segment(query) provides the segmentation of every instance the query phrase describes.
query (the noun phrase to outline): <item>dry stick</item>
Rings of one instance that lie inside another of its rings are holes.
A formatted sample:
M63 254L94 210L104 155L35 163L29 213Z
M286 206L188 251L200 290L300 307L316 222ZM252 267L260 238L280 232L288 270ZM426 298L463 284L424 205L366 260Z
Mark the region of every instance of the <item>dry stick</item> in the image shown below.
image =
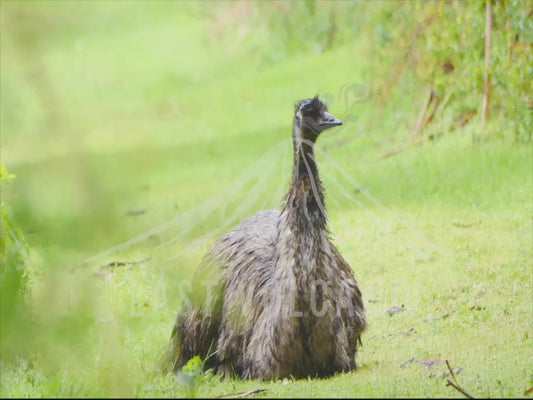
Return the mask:
M486 22L485 39L486 37L485 46L485 86L482 109L482 126L485 130L489 115L490 87L490 62L491 40L492 16L492 5L491 0L488 0L486 4Z
M458 391L468 398L473 399L474 397L469 394L463 390L463 389L452 382L448 379L447 380L447 385L445 386L451 386L455 388Z
M457 122L457 126L459 127L463 127L466 123L476 115L476 112L472 110L466 114Z
M257 389L246 392L234 394L232 395L227 395L219 396L219 398L241 398L248 397L248 396L264 392L267 390L265 389Z
M428 117L424 123L423 128L429 124L433 119L437 108L440 102L440 97L433 92L432 93L432 99L433 101L432 108Z
M460 386L452 369L448 360L446 360L446 364L451 376L455 382L456 383L454 383L448 379L447 380L447 385L445 386L451 386L453 387L468 398L469 398L473 399L474 397L469 394L463 389Z
M447 385L445 386L451 386L455 388L458 391L468 398L473 399L475 398L469 394L463 389L459 386L455 384L448 379L447 380Z
M138 260L126 261L112 261L102 266L105 267L112 267L130 265L134 265L149 261L150 259L149 257Z
M414 132L413 130L412 138L415 139L420 135L423 128L425 124L424 123L425 116L432 102L434 97L434 93L431 89L428 100L424 107L422 109L416 126Z
M444 112L444 110L454 92L454 89L453 89L448 92L448 93L445 97L442 103L442 105L440 109L440 114L443 114Z
M446 364L449 371L453 379L457 385L459 385L456 377L450 364L448 360L446 360Z
M381 156L382 159L385 158L398 154L425 141L427 138L423 136L419 136L419 137L412 141L408 143L403 145L395 150L389 151L385 153Z

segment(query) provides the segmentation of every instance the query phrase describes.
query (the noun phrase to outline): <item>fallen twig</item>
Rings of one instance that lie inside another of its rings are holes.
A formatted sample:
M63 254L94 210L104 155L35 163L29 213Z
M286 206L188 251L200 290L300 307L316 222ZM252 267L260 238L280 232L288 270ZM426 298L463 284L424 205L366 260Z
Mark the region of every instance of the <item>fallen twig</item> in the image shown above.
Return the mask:
M149 257L138 260L126 261L113 261L106 264L101 267L113 267L130 265L134 265L149 261L150 259Z
M234 394L226 395L219 396L218 398L229 398L227 399L236 398L242 398L261 393L266 391L266 389L256 389L246 392L238 393Z
M440 102L440 97L433 92L432 93L432 107L430 113L428 117L424 123L423 128L430 123L433 119L437 108Z
M387 313L390 315L392 315L399 312L404 311L406 310L402 303L402 306L393 306L387 310Z
M461 393L468 398L469 398L473 399L474 397L469 394L463 389L462 389L457 380L454 372L448 360L446 360L446 364L452 378L455 382L456 383L454 383L448 379L447 380L447 385L445 386L451 386L453 387Z
M462 127L471 119L476 115L476 111L472 110L468 112L468 113L461 117L457 124L458 127Z
M451 366L448 360L446 360L446 364L449 371L454 381L458 384L458 382L453 370L451 367Z
M423 136L418 136L416 139L408 143L407 143L396 149L385 153L381 156L382 159L385 158L395 155L423 142L428 138Z
M430 374L430 378L443 379L446 377L451 375L452 374L448 371L445 372L436 374L433 374L435 373ZM457 368L455 368L453 372L456 374L457 374L463 371L463 368L459 367Z
M431 90L429 96L429 97L426 103L422 109L416 126L414 132L413 130L412 138L415 139L420 135L423 128L426 124L424 121L427 111L432 103L434 98L435 98L435 94L433 90Z
M444 314L434 318L430 318L430 317L424 319L424 321L429 323L434 322L438 320L447 318L453 313L457 311L457 309L454 309Z
M468 398L473 399L474 397L469 394L463 390L463 389L452 382L448 379L447 380L447 385L445 386L451 386L455 388L458 391L464 395Z
M446 106L450 100L455 90L456 89L453 89L449 91L442 102L442 104L440 110L440 114L443 114L444 110Z
M473 223L467 224L465 224L457 222L453 222L453 225L460 228L469 228L478 225L482 223L482 221L478 221Z

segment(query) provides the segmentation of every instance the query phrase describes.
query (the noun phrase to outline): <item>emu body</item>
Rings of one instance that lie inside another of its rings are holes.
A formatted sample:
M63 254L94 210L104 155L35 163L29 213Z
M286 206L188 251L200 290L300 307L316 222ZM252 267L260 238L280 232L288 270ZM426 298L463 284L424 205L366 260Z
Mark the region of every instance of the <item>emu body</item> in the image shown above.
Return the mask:
M314 143L323 130L342 124L328 112L325 105L317 97L298 102L293 125L294 167L291 186L285 198L282 211L266 210L251 216L218 240L205 255L194 277L192 294L178 314L171 337L168 356L175 372L191 358L198 355L220 373L235 373L243 378L266 379L314 376L324 377L342 371L355 369L355 355L360 336L365 328L365 313L360 290L351 268L336 249L329 237L323 191L313 151Z

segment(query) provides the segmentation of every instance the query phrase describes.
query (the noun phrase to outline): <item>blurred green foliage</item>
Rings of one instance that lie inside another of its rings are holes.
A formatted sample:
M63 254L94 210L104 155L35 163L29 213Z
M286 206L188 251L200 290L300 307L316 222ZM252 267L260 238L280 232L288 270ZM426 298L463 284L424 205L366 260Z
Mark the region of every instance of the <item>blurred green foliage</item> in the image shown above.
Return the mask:
M4 201L0 199L0 218L1 222L0 239L0 352L3 361L12 361L21 356L27 356L27 350L28 341L31 336L31 329L30 318L31 314L28 285L29 281L28 273L29 253L28 246L22 233L10 215L10 208ZM0 184L3 190L5 185L13 180L12 176L4 165L0 163Z

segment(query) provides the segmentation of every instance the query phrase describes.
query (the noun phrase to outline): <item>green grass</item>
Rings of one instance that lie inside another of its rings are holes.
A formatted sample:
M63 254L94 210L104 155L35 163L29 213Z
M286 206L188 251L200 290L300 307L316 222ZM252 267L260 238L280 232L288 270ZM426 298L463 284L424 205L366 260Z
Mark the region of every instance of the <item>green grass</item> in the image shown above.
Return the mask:
M261 397L462 397L438 375L448 370L442 362L429 369L409 359L447 361L463 370L457 376L462 387L475 397L517 397L533 386L532 261L533 154L530 144L516 144L507 129L512 123L496 110L486 135L476 119L460 131L447 132L444 117L436 119L426 132L438 138L383 160L381 155L408 140L427 91L408 75L399 88L391 88L389 103L384 107L375 96L351 109L338 94L343 87L356 83L372 89L377 79L368 56L373 45L340 26L340 43L319 55L312 44L289 43L278 51L285 38L252 8L255 31L239 13L243 3L214 3L216 11L186 2L156 2L134 8L122 2L9 2L1 2L0 70L2 162L17 178L2 185L2 199L11 205L13 220L21 227L31 248L26 262L29 285L26 301L33 316L20 342L8 336L21 356L16 360L1 355L0 394L4 397L130 396L147 397L217 396L263 388ZM221 380L207 373L192 391L178 384L175 377L157 373L157 362L169 336L180 301L180 283L190 277L204 252L216 237L259 209L279 207L290 177L292 162L290 135L293 102L318 93L331 93L330 112L346 121L356 114L357 121L346 124L344 129L321 139L317 156L326 188L331 230L336 245L352 266L363 290L369 325L357 358L359 369L327 379L287 380L272 382ZM107 262L148 259L139 263L110 267ZM389 315L388 308L404 305L405 311ZM343 3L323 4L319 7L349 7Z

